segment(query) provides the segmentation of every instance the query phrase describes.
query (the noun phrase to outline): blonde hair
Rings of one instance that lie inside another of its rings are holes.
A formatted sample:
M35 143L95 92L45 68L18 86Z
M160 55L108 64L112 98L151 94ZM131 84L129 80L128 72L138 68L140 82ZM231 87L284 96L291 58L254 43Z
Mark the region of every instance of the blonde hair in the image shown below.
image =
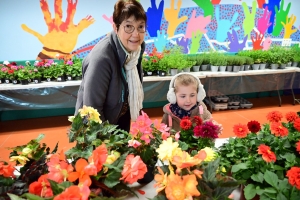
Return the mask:
M177 92L179 86L189 86L191 85L195 87L198 94L198 82L193 75L186 74L182 74L182 75L177 76L174 82L174 91L176 94L176 90Z

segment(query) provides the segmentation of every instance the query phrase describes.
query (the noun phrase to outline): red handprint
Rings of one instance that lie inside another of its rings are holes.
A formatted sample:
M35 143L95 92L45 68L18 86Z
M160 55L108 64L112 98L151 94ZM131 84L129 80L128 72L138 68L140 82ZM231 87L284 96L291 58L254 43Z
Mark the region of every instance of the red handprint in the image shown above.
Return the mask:
M265 35L261 34L256 33L256 37L255 39L252 35L251 38L253 45L253 50L259 50L263 49L263 46L261 46L262 41L264 37L264 36Z
M264 4L266 3L265 0L257 0L258 7L262 9Z

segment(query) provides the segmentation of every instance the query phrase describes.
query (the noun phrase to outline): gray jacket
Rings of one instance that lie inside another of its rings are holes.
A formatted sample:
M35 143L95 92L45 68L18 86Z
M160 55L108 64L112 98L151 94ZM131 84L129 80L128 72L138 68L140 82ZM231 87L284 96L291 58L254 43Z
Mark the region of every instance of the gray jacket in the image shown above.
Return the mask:
M127 56L120 43L115 32L113 31L93 47L92 51L84 58L82 65L82 82L79 88L75 110L75 114L77 114L79 109L83 107L83 105L90 106L96 109L100 113L100 117L102 121L108 120L112 124L117 124L119 117L125 98L128 98L128 86L124 66ZM145 42L141 46L141 55L137 67L141 82L142 82L142 72L141 61L142 55L145 49Z

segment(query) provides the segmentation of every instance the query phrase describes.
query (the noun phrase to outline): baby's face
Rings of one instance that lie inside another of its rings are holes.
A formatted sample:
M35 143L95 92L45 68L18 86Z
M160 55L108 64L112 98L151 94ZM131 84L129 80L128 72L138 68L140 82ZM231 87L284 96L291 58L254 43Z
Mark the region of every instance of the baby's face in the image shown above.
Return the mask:
M195 86L191 85L186 86L182 85L179 85L176 89L176 100L179 107L187 111L191 109L197 102L197 89Z

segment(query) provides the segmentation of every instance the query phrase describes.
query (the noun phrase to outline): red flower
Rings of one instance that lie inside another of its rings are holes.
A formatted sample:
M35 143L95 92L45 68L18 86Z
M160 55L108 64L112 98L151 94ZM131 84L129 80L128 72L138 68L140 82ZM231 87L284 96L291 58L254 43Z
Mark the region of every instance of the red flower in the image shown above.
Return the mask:
M207 121L201 125L195 127L193 131L194 131L194 136L198 137L207 138L211 138L213 139L218 138L218 133L219 127L211 122L212 121Z
M293 186L296 186L297 189L300 190L300 168L298 167L293 167L289 170L288 170L286 175L288 178L289 183Z
M260 123L254 120L249 122L248 122L247 126L250 131L250 132L254 133L258 133L256 132L260 131L261 128Z
M68 188L63 192L54 198L54 200L70 200L68 199L77 200L81 200L82 198L80 192L80 188L77 186L73 185Z
M292 122L294 122L298 117L297 113L295 112L288 112L288 114L287 112L285 116L287 120L287 121Z
M300 154L300 139L296 144L296 149Z
M263 144L261 144L258 148L258 154L261 154L264 161L265 160L267 162L273 162L271 161L275 162L276 161L276 157L275 153L271 151L270 147Z
M275 136L279 136L283 137L288 135L288 129L281 124L283 123L278 122L275 122L271 123L271 133L275 135Z
M0 175L4 177L13 177L13 178L15 177L14 173L15 169L13 165L11 164L6 164L5 166L4 162L0 162Z
M295 120L294 123L294 128L298 131L300 131L300 118L299 118Z
M14 70L10 69L9 71L8 69L8 74L13 74L14 72Z
M184 130L187 130L191 128L192 124L192 123L188 117L184 117L181 121L180 123L180 127Z
M41 176L40 176L38 180L39 181L32 182L29 186L29 193L37 195L43 197L52 197L53 195L52 188L51 190L50 184L48 180L48 176L49 175L45 174Z
M194 116L193 121L195 121L195 122L197 126L202 124L203 120L202 121L201 117L197 116Z
M281 112L277 111L273 111L267 114L267 119L271 122L277 122L281 121L281 120L283 116Z
M233 131L237 137L242 138L246 137L248 133L249 130L248 129L246 125L238 124L236 125L234 125L233 130Z

